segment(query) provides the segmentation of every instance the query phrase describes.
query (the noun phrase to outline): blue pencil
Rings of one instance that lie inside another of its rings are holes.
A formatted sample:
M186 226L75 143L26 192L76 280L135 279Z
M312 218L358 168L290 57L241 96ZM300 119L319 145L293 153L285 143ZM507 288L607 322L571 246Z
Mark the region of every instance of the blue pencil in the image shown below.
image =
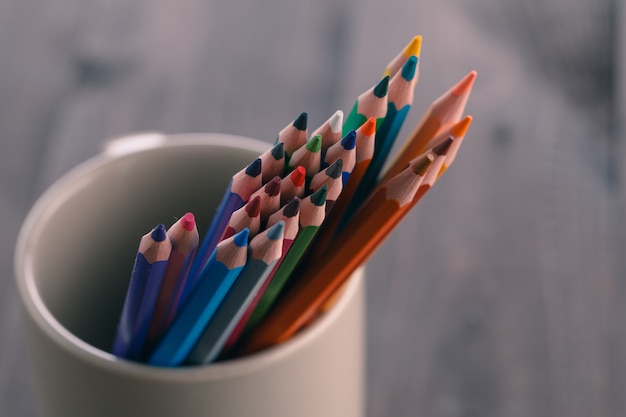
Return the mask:
M185 362L192 364L210 363L217 358L227 340L244 313L282 255L282 248L285 223L281 221L270 228L259 234L252 239L249 245L248 261L212 319L209 323Z
M234 175L212 220L212 222L198 250L187 279L182 295L181 302L185 301L197 282L198 276L217 244L227 226L232 213L241 208L248 200L252 194L262 186L262 160L258 158L245 168Z
M150 300L146 300L146 289L151 294L156 286L157 291L167 267L167 261L171 252L171 244L167 236L164 224L159 224L150 232L141 238L125 300L112 349L114 355L126 358L138 359L138 355L133 356L132 347L139 345L136 335L140 318L145 322L145 317L148 313ZM149 322L149 317L145 327L146 333Z
M249 232L247 228L240 232L220 242L216 247L201 275L199 282L187 301L150 356L149 363L161 366L175 366L181 364L186 358L207 325L211 320L219 306L246 264Z

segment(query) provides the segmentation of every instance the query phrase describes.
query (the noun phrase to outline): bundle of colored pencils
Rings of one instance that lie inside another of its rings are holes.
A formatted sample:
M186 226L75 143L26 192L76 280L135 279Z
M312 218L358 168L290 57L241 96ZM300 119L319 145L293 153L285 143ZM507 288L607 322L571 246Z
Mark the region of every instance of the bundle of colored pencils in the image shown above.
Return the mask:
M344 112L339 110L309 135L306 112L301 114L279 132L272 147L234 175L201 243L193 214L187 213L168 229L159 224L141 239L112 350L115 355L160 366L200 364L251 353L284 342L313 320L332 303L334 296L355 270L364 263L453 162L473 118L463 115L477 73L473 70L432 103L393 159L388 157L413 101L414 90L418 80L421 37L417 36L387 64L381 80L359 96L344 122Z

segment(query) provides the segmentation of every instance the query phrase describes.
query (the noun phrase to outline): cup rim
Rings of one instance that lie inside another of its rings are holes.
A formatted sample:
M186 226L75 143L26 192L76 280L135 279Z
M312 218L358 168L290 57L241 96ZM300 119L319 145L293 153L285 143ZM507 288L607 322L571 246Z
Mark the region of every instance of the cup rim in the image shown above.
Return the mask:
M287 341L259 352L243 357L207 365L176 367L160 367L124 359L89 344L65 328L49 311L38 292L28 252L32 242L30 238L34 229L45 219L47 213L52 213L64 195L71 195L73 185L83 174L101 169L121 158L125 158L137 153L150 152L171 147L180 148L212 145L250 149L262 153L270 147L269 142L236 135L217 133L183 133L167 135L151 132L119 137L113 146L108 146L99 154L90 158L73 168L52 184L37 200L28 213L19 231L14 258L15 279L23 308L35 325L60 347L97 367L106 368L109 372L131 375L135 377L173 381L211 380L248 373L260 368L266 367L305 348L308 342L326 329L347 306L350 298L354 297L363 279L363 268L358 269L348 282L334 306L309 326ZM127 141L132 146L126 146L123 141Z

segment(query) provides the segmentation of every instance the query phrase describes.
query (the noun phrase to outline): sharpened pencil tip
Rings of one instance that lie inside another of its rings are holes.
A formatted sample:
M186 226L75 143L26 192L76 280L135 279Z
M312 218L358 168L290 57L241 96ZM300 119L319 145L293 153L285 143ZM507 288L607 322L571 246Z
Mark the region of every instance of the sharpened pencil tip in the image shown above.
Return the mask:
M376 97L381 98L385 97L387 94L388 90L389 78L391 78L387 75L381 79L378 84L374 87L373 92Z
M418 158L415 162L410 165L412 165L411 169L418 175L423 177L434 159L434 155L430 152L423 156Z
M160 242L164 241L167 237L166 229L164 225L163 224L159 224L152 230L151 234L151 238L156 242Z
M303 185L305 181L306 177L306 169L302 166L298 166L290 175L291 180L296 187L299 187Z
M191 231L195 228L196 224L194 215L192 213L188 212L181 219L181 224L183 228L187 231Z
M330 177L331 178L335 179L339 178L342 174L343 164L343 159L339 158L326 168L326 175Z
M416 56L410 56L405 63L402 68L402 72L401 73L403 78L408 81L411 81L414 77L415 76L417 67L418 59Z
M277 240L282 239L284 234L285 222L281 220L269 229L268 230L267 234L267 238L271 240Z
M317 134L307 142L306 147L306 149L310 151L311 152L316 153L321 151L322 141L322 136L318 134Z
M447 154L453 142L452 138L449 137L446 139L438 145L434 147L433 146L432 152L437 155L441 156Z
M344 115L342 110L337 110L331 117L329 120L329 125L332 132L341 132L343 123L343 119Z
M265 187L265 191L268 195L272 197L278 195L280 191L281 179L279 176L275 176L274 178L267 183Z
M255 177L261 174L262 168L262 162L260 158L258 158L250 164L246 169L245 173L249 176L251 177Z
M409 57L412 55L419 57L421 50L422 40L422 36L420 35L416 35L407 46L404 51L404 56Z
M278 142L271 150L271 154L274 159L278 161L279 160L283 158L284 158L285 154L284 142Z
M453 126L451 127L450 132L452 136L457 137L461 137L465 135L471 124L472 120L472 116L467 116L465 117L460 121Z
M311 194L310 198L312 203L318 206L322 206L326 201L326 196L328 187L324 184L319 190L312 194Z
M234 235L234 244L239 247L243 247L247 245L248 243L249 234L249 230L248 228L244 228L243 230Z
M349 150L353 149L356 145L356 133L353 129L353 131L351 131L342 139L341 144L344 149Z
M371 117L357 130L360 130L363 135L367 136L371 136L375 134L376 130L376 119L375 117Z
M261 197L257 195L250 201L246 204L245 209L249 216L250 217L255 217L259 215L261 206Z
M307 129L308 114L305 112L303 112L294 120L293 125L297 130L303 131Z
M298 214L300 206L300 199L296 196L286 204L283 210L283 213L285 217L289 218L293 217L297 214Z
M458 96L463 95L461 94L469 93L472 88L477 75L477 71L472 70L458 83L452 88L452 94Z

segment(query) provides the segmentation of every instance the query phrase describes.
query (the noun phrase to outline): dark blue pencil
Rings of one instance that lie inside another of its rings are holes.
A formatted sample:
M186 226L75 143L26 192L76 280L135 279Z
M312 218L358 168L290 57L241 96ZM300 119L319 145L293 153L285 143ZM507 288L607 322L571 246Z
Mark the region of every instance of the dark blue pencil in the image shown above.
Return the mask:
M159 224L150 232L141 238L125 300L112 349L112 353L117 356L134 359L139 359L138 353L132 353L137 351L137 347L141 344L136 333L141 328L143 333L143 327L138 325L139 320L144 321L146 334L149 323L149 316L146 323L146 317L149 307L150 300L145 301L147 291L150 295L157 286L157 291L167 267L167 261L171 252L171 244L167 236L165 225ZM145 340L145 333L142 339Z

